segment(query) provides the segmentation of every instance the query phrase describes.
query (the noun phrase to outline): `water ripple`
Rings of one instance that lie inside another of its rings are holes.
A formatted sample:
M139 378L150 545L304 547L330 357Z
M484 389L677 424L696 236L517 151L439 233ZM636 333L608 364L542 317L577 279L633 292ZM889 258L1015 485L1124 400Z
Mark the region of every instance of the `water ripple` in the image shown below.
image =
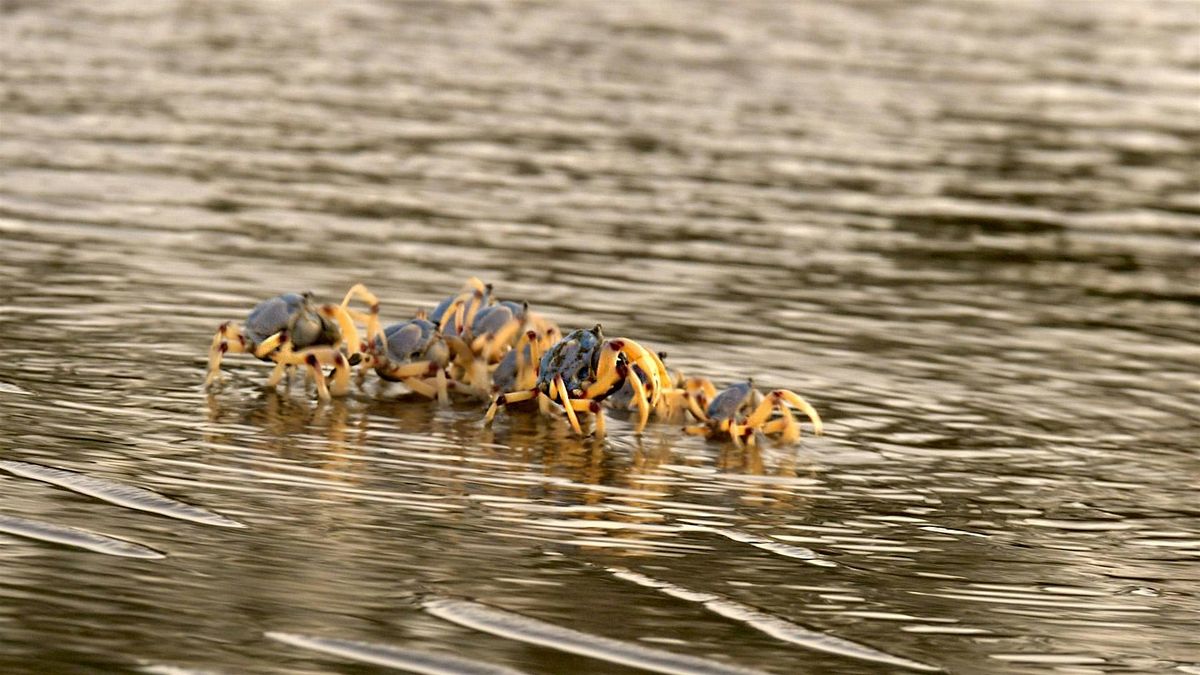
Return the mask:
M456 624L509 639L525 642L655 672L682 675L766 675L761 671L651 648L632 643L586 633L548 623L471 601L447 598L433 598L425 601L422 606L433 615Z
M741 622L774 638L810 649L891 666L929 672L939 672L940 668L897 656L848 640L809 629L776 616L712 593L697 592L623 568L608 568L615 577L649 588L652 588L670 596L701 604L707 609L721 616Z
M241 523L205 509L168 498L149 490L110 480L39 464L4 459L0 464L0 468L14 475L41 481L127 508L145 511L182 520L221 527L241 528L245 526Z
M282 632L267 632L266 637L294 646L309 649L355 661L429 675L521 675L523 671L472 660L450 654L417 650L375 643L311 636Z
M161 559L167 557L164 553L137 543L82 529L5 515L0 515L0 532L36 540L71 546L114 556L149 559Z

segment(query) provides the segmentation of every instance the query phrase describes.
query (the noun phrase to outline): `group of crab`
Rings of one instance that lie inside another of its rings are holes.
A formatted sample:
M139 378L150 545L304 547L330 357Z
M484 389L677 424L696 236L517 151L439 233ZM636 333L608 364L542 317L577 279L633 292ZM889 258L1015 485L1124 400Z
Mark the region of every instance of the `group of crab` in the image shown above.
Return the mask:
M685 432L754 445L760 435L794 443L802 431L792 409L804 412L819 435L823 424L814 408L794 392L779 389L762 394L747 380L718 392L710 380L671 372L659 354L626 337L605 338L600 326L564 333L552 322L530 309L528 303L495 299L492 286L472 277L459 292L443 299L430 311L419 311L414 318L382 327L378 298L361 283L349 289L340 304L315 304L311 293L289 293L265 300L252 309L243 324L221 323L211 342L206 387L218 383L223 355L244 352L275 365L267 385L274 386L298 367L305 368L322 400L350 393L352 369L357 367L360 389L370 369L386 382L400 382L419 395L447 403L454 394L490 401L485 418L490 425L499 409L537 408L544 414L564 414L576 434L605 436L605 407L637 411L636 431L641 434L652 414L665 420L695 419ZM366 305L366 311L351 306L352 300Z

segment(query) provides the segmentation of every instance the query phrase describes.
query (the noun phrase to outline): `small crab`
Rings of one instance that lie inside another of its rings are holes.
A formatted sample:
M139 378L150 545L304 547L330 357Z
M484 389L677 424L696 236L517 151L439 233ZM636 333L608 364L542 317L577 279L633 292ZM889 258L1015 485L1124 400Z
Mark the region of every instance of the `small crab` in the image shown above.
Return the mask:
M369 336L378 332L378 299L359 283L347 293L341 305L314 305L311 293L288 293L265 300L252 309L242 327L232 321L219 325L210 346L208 372L205 384L210 387L219 380L222 357L228 353L250 353L262 360L274 362L276 366L268 380L268 386L275 386L290 368L300 365L307 366L322 400L328 400L331 394L341 396L349 391L349 368L360 361L363 348L355 322L356 318L366 322ZM369 315L348 309L350 300L356 297L370 305ZM333 366L333 387L330 391L322 366Z
M687 433L706 436L710 439L728 437L740 446L744 442L754 443L756 431L768 435L779 434L781 442L791 443L800 437L800 426L788 405L804 412L811 422L816 436L823 433L822 419L811 405L792 391L776 389L763 396L750 381L736 383L712 397L711 384L697 377L694 382L689 382L684 396L690 411L703 424L684 428ZM776 409L782 414L776 420L771 418ZM705 407L702 401L708 397L712 398Z
M492 294L493 286L471 277L459 293L443 299L428 316L428 320L438 327L452 351L452 376L464 389L484 397L490 396L497 388L532 381L532 364L537 363L538 355L556 341L560 334L556 325L530 309L527 303L494 300ZM493 381L492 373L501 370L501 380Z
M491 371L491 394L507 391L534 389L538 378L538 365L544 352L558 342L561 335L557 326L549 322L543 322L534 329L527 330L503 356Z
M451 359L451 350L435 324L425 319L418 318L390 325L377 335L368 348L371 364L382 379L393 382L402 382L413 391L432 399L436 397L442 403L448 403L448 389L451 380L447 377L446 369Z
M591 413L595 418L596 436L604 436L605 428L601 402L627 384L634 390L633 400L639 411L638 434L645 428L651 408L657 405L669 376L664 365L657 355L628 338L605 339L598 324L593 329L575 331L565 336L547 350L540 360L535 385L529 389L499 394L493 401L486 415L487 424L491 422L500 406L507 406L537 398L542 411L549 412L552 403L560 403L575 433L583 434L577 413Z

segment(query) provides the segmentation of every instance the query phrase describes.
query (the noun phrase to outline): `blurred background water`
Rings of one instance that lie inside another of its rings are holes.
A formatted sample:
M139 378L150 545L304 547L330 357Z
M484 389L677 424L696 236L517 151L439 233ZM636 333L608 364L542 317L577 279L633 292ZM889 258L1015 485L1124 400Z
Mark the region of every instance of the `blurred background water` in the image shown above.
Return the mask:
M4 2L0 2L0 540L0 670L7 672L369 672L364 660L447 673L490 665L532 673L701 672L1200 672L1200 508L1200 346L1200 6L1193 2L508 2ZM493 282L502 297L527 300L568 329L596 324L668 352L671 365L727 383L742 377L799 391L823 413L828 435L753 453L679 434L678 426L654 423L640 439L618 418L604 443L574 438L561 421L512 414L485 431L480 403L439 406L368 392L322 405L300 387L265 391L263 364L233 356L222 391L202 391L206 347L215 327L278 292L309 290L331 300L361 280L382 297L385 320L402 320L456 289L471 274Z

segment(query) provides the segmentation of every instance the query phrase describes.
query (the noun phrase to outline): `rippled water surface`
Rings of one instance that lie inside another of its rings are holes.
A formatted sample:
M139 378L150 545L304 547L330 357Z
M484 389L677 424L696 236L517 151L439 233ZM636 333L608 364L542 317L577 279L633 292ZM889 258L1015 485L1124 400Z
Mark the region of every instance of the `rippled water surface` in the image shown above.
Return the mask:
M1200 345L1200 7L1194 3L714 2L6 2L0 6L0 669L5 672L316 673L395 667L421 672L633 673L1114 672L1200 673ZM669 353L669 364L728 383L740 377L800 392L822 412L827 435L754 452L682 435L677 425L653 423L641 438L618 416L606 441L575 438L563 421L513 413L485 430L477 401L442 407L374 388L322 405L301 385L267 391L263 363L231 356L225 387L209 395L200 387L214 327L278 292L308 290L333 300L358 280L370 284L393 322L431 305L473 274L494 283L500 296L527 300L566 328L603 326Z

